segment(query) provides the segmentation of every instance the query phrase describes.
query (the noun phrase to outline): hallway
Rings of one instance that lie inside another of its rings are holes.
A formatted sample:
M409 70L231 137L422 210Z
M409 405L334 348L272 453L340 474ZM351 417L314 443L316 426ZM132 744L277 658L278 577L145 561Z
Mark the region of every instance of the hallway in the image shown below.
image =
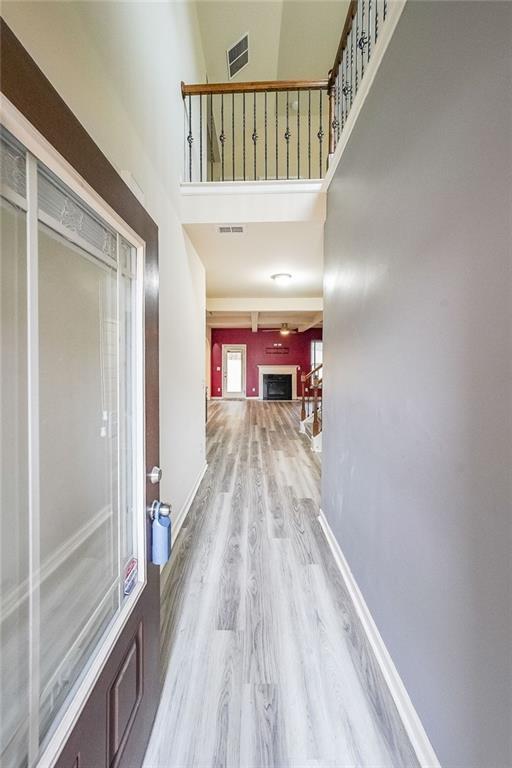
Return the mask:
M208 459L209 467L175 547L167 578L162 580L162 635L164 678L160 705L144 764L146 768L170 768L174 766L334 766L412 767L418 764L351 603L317 517L320 498L320 462L298 430L298 413L296 404L241 401L211 402L208 426Z

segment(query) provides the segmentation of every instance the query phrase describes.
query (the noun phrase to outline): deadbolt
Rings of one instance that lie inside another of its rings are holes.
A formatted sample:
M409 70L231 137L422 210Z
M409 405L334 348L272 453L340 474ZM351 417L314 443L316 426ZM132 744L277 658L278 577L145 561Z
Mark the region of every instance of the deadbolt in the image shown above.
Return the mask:
M162 471L160 467L154 466L151 471L148 475L148 478L152 484L156 484L160 482L162 475Z

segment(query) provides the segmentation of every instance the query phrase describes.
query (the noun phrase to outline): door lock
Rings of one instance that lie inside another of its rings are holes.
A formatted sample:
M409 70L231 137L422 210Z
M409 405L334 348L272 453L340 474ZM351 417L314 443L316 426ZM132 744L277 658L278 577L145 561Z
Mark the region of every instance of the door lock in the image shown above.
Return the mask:
M147 476L150 481L153 485L159 483L161 479L162 475L162 470L160 467L154 466Z

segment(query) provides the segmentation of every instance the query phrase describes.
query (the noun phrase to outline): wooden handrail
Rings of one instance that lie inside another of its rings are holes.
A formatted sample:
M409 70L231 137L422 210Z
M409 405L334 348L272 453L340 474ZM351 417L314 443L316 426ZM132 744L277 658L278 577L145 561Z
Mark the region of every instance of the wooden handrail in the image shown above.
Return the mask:
M228 83L200 84L189 84L181 83L181 88L183 99L187 96L234 93L274 92L293 91L322 90L327 91L329 80L294 80L272 81L263 81Z
M336 55L333 65L329 73L328 84L329 89L333 87L336 79L340 64L347 42L348 37L352 28L353 20L357 12L358 0L351 0Z
M303 381L307 381L307 379L308 379L323 367L323 363L321 363L310 371L309 373L305 374L303 374Z

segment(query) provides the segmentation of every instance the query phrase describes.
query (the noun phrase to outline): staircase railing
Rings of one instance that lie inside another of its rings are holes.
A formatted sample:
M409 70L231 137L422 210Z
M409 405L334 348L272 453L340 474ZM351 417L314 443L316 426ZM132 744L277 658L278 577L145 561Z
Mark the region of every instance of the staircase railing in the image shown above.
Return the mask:
M329 154L334 153L344 127L381 32L382 27L386 21L388 13L388 0L351 0L334 63L329 73L328 86L329 95L330 133Z
M324 176L327 165L328 143L324 139L329 131L328 108L328 79L317 81L272 81L191 85L182 84L186 124L185 179L189 181L224 181L320 178Z
M239 83L182 84L185 123L184 180L190 182L211 182L310 179L324 178L330 159L334 153L388 14L388 0L351 0L333 65L325 80L268 81Z
M318 373L323 370L323 364L320 364L307 373L301 375L301 414L300 419L303 421L313 414L313 437L321 431L321 411L322 379Z

